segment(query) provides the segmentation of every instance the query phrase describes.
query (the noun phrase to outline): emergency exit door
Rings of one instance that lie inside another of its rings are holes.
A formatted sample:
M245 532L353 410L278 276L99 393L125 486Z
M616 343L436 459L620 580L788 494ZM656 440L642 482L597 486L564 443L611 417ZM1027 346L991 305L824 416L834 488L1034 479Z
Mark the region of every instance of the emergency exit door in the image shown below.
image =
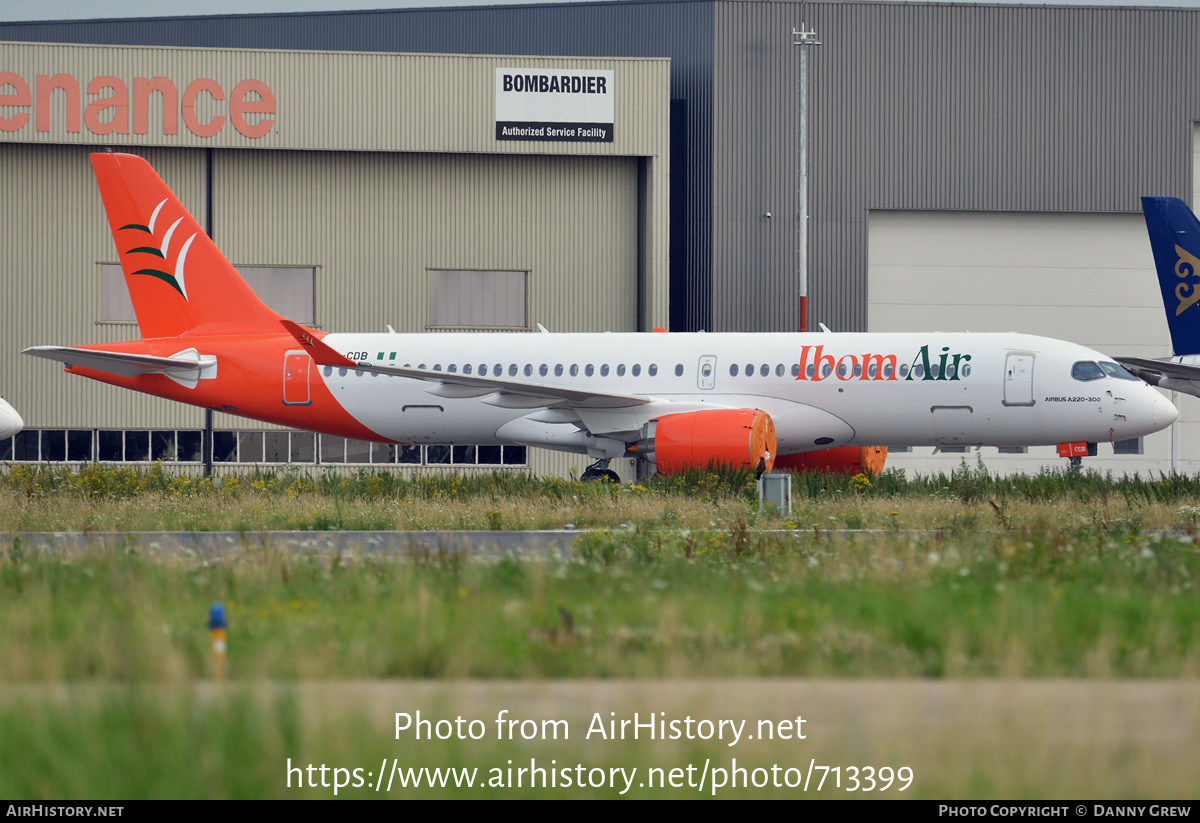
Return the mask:
M307 352L300 350L293 350L285 353L283 384L283 404L288 405L311 405L310 380L310 373L311 359Z

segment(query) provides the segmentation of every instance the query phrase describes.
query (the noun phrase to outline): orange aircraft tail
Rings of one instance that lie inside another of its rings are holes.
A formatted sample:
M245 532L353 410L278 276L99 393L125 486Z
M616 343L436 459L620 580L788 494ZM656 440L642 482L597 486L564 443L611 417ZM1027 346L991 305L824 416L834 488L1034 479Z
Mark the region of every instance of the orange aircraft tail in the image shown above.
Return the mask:
M141 333L144 338L175 337L198 331L205 334L271 332L280 331L280 317L262 302L144 158L128 154L96 153L91 159Z

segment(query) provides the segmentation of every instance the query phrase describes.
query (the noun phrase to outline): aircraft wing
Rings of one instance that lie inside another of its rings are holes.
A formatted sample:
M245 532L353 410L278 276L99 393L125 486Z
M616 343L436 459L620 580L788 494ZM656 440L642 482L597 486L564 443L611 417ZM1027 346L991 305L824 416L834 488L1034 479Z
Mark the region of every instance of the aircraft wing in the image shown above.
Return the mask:
M1200 380L1200 366L1188 365L1165 360L1160 360L1130 357L1116 357L1115 360L1125 366L1137 376L1142 377L1141 372L1146 371L1156 373L1168 377L1186 380Z
M653 402L651 397L584 390L540 383L409 368L377 365L369 361L359 361L353 368L368 372L426 381L432 384L428 392L437 396L458 398L479 397L484 403L507 408L539 408L549 406L567 406L577 408L618 408L643 405ZM496 398L487 398L494 393Z
M24 349L22 353L61 362L68 366L78 366L126 377L180 370L197 370L207 365L194 351L173 357L165 357L90 349L52 346L37 346Z

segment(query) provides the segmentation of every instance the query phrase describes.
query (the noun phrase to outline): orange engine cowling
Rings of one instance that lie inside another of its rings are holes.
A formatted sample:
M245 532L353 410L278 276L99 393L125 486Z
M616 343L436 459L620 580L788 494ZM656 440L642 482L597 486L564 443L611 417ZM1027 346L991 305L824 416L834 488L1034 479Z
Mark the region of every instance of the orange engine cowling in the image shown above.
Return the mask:
M779 456L775 462L775 467L797 471L815 471L852 474L862 473L877 475L883 470L888 451L886 446L844 446L830 449Z
M725 465L737 468L756 469L763 458L768 471L773 466L776 449L775 427L771 417L763 411L751 409L716 409L666 415L651 421L644 427L637 448L638 455L656 464L659 473L669 474L692 468L705 468L711 465Z

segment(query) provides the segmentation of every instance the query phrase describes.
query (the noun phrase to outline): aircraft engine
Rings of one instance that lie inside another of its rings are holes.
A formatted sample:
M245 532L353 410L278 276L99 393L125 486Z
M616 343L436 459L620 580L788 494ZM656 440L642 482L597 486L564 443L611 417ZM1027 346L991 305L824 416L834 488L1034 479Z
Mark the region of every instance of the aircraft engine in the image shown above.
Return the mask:
M776 450L775 428L771 417L761 410L744 409L717 409L665 415L649 422L642 429L642 436L637 445L637 454L655 464L659 473L670 474L693 468L705 468L711 465L724 465L755 470L764 457L767 471L772 467Z
M864 473L876 475L883 471L888 451L886 446L844 446L830 449L779 456L775 461L775 468L797 471L819 471L831 474L841 473L850 474Z

